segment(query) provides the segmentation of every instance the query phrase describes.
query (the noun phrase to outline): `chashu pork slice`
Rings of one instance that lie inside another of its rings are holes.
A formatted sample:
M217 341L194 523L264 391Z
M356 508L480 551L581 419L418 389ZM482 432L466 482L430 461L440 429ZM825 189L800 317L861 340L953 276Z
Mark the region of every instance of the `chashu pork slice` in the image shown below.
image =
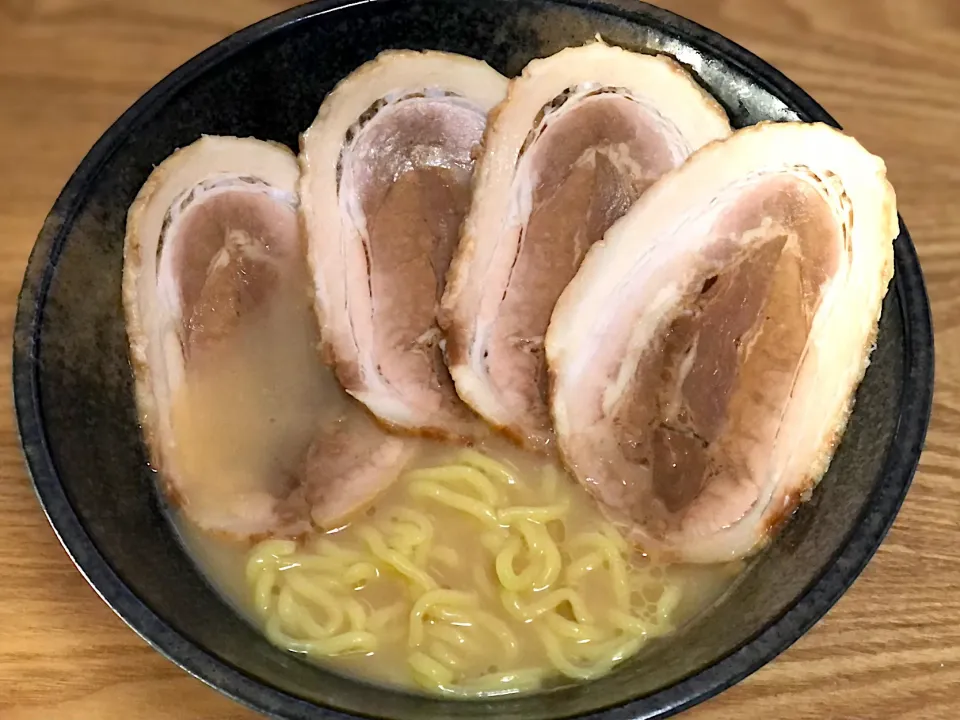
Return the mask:
M296 187L299 171L295 155L284 146L248 138L207 136L167 158L152 172L129 210L124 250L123 298L140 421L151 463L167 496L197 527L235 537L299 534L312 525L337 526L349 511L364 506L395 478L409 453L406 443L385 433L356 411L344 421L335 413L325 420L317 410L342 394L315 356L315 324L310 307L309 282L299 226Z
M562 456L570 469L639 545L684 561L705 563L743 557L758 549L822 477L840 440L875 340L882 303L893 272L893 240L899 232L894 196L882 163L851 138L827 126L789 123L752 126L699 151L681 168L659 181L592 249L555 307L545 343L551 378L551 408Z
M450 274L440 316L447 338L446 359L460 396L492 425L503 429L530 448L549 446L552 434L547 404L543 340L555 301L575 273L587 250L659 176L679 165L696 149L731 132L724 112L675 61L667 57L642 55L596 42L531 62L510 85L507 98L492 114L478 167L473 198Z
M490 109L504 97L506 80L483 61L441 52L388 51L353 72L326 97L313 124L302 136L300 194L324 353L344 388L389 427L441 436L467 436L471 414L457 397L443 360L437 310L463 217L468 207L474 160Z

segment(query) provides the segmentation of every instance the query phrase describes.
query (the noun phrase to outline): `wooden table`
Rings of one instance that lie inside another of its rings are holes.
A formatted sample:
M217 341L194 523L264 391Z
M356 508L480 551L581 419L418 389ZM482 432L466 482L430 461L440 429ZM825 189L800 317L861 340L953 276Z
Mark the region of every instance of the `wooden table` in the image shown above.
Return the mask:
M863 576L832 612L789 651L745 682L685 715L695 720L838 718L960 718L960 285L960 2L951 0L661 0L664 5L727 35L779 67L822 102L867 148L885 158L925 268L937 333L938 378L934 417L920 471L893 530ZM144 91L179 64L232 31L291 5L285 0L0 0L0 327L8 350L0 355L0 378L9 383L9 342L22 273L35 236L56 195L86 151L111 122ZM63 552L33 496L17 443L8 387L0 395L8 410L0 415L0 717L4 720L246 720L255 716L193 679L151 650L97 598Z

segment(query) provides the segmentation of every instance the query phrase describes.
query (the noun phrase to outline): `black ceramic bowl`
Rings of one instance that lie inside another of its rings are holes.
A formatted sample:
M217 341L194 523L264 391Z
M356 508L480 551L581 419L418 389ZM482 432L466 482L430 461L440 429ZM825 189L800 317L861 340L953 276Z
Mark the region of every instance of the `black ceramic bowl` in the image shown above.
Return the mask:
M734 684L785 649L827 611L865 566L891 523L908 488L921 448L932 400L933 350L928 304L914 248L904 227L896 244L896 277L885 304L878 343L848 430L830 470L814 496L717 609L645 657L636 658L598 681L534 696L486 702L454 703L371 687L303 663L274 647L226 606L195 569L163 517L138 433L120 295L125 211L153 166L203 133L257 136L297 146L298 133L310 124L323 97L341 77L385 48L436 48L484 58L504 74L515 75L528 61L601 34L607 41L637 50L667 50L688 66L726 108L736 126L767 119L833 120L810 97L772 68L724 38L669 13L634 2L607 5L561 0L500 1L482 0L323 0L274 17L224 40L167 77L125 113L88 154L59 197L41 233L27 268L16 320L13 370L17 412L23 447L41 505L75 563L108 604L149 643L186 670L244 704L278 718L373 716L409 719L492 717L524 719L569 717L646 718L669 716Z

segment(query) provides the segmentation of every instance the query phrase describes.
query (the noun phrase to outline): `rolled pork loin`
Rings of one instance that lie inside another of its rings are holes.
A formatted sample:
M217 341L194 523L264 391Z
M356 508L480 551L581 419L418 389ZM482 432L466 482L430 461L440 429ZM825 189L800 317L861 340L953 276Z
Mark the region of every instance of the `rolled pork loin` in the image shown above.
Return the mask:
M140 423L150 459L166 497L198 528L232 537L294 536L316 525L331 528L371 500L397 476L410 451L407 442L387 435L362 413L320 415L315 399L337 397L335 380L324 387L325 370L316 360L308 291L309 284L297 213L298 166L295 155L284 146L249 138L207 136L169 156L152 172L129 210L124 248L123 299Z
M744 557L762 547L775 527L811 492L828 466L844 428L875 341L882 301L893 273L893 239L899 234L894 192L886 178L884 164L849 137L824 125L785 123L753 126L698 151L680 168L662 178L594 245L554 309L545 340L551 381L550 405L561 454L573 474L592 492L612 518L642 547L678 560L704 563Z
M451 268L441 310L441 323L446 335L446 360L460 396L493 426L504 429L527 447L551 448L552 431L547 405L543 341L554 303L577 269L585 253L658 177L681 164L696 149L731 132L724 112L672 58L637 54L596 42L531 62L510 84L506 100L492 112L478 166L472 201Z
M441 437L468 437L474 415L459 401L443 360L437 310L462 220L468 208L474 161L490 109L504 97L507 80L483 62L466 57L438 52L386 51L351 74L326 97L312 126L302 135L300 196L324 354L346 391L363 403L385 426Z
M283 282L300 255L296 189L298 171L295 156L285 147L253 139L208 136L172 154L151 173L128 213L124 255L123 296L141 427L151 460L166 493L200 527L241 535L261 533L273 527L303 528L304 516L284 506L284 492L273 493L271 487L259 487L255 481L217 482L191 471L193 463L183 450L183 423L175 423L175 403L186 391L191 367L202 361L206 352L228 339L248 315L258 312Z

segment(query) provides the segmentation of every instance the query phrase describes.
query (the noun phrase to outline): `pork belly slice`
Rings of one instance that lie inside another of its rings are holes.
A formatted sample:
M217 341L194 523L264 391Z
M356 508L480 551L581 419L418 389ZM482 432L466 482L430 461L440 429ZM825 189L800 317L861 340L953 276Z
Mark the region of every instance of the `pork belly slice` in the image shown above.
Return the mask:
M684 561L704 563L744 557L763 546L775 527L810 493L827 468L845 425L874 343L882 302L893 272L893 240L898 233L894 191L886 180L884 164L852 139L827 126L789 123L749 127L696 153L681 168L661 179L592 249L556 305L547 334L546 350L551 378L551 409L561 454L570 469L639 546Z
M297 212L296 184L299 173L295 155L283 146L253 139L207 136L170 156L153 171L129 211L124 251L123 298L140 421L151 462L164 493L189 521L204 530L237 538L298 535L317 523L341 522L350 510L368 503L395 478L406 457L407 442L390 437L357 407L348 421L321 423L321 416L335 417L346 399L315 355L316 334Z
M217 442L229 442L197 416L203 409L198 395L221 370L213 359L252 319L268 311L279 292L302 264L295 184L299 173L295 156L285 147L253 139L207 136L171 155L152 172L128 212L124 253L123 298L140 422L152 466L157 470L166 495L199 527L241 536L269 532L279 527L296 531L304 526L304 516L286 510L287 489L246 471L237 476L216 463L217 449L206 441L208 429Z
M621 216L657 177L681 164L694 149L731 132L722 110L672 58L636 54L598 42L531 62L510 85L507 98L492 114L479 163L473 198L443 298L441 320L447 338L446 359L460 396L492 425L504 429L527 447L548 447L553 436L547 406L543 339L555 302L576 271L588 248Z
M307 453L303 468L304 496L310 510L310 518L314 526L329 531L344 525L369 506L396 480L415 451L416 443L413 439L389 435L364 412L360 413L349 413L320 427Z
M349 75L324 101L314 122L302 137L300 195L324 353L344 388L389 427L441 436L466 436L472 415L457 397L443 360L437 310L463 217L468 209L474 158L484 130L488 111L504 96L506 80L483 62L440 52L389 51Z

